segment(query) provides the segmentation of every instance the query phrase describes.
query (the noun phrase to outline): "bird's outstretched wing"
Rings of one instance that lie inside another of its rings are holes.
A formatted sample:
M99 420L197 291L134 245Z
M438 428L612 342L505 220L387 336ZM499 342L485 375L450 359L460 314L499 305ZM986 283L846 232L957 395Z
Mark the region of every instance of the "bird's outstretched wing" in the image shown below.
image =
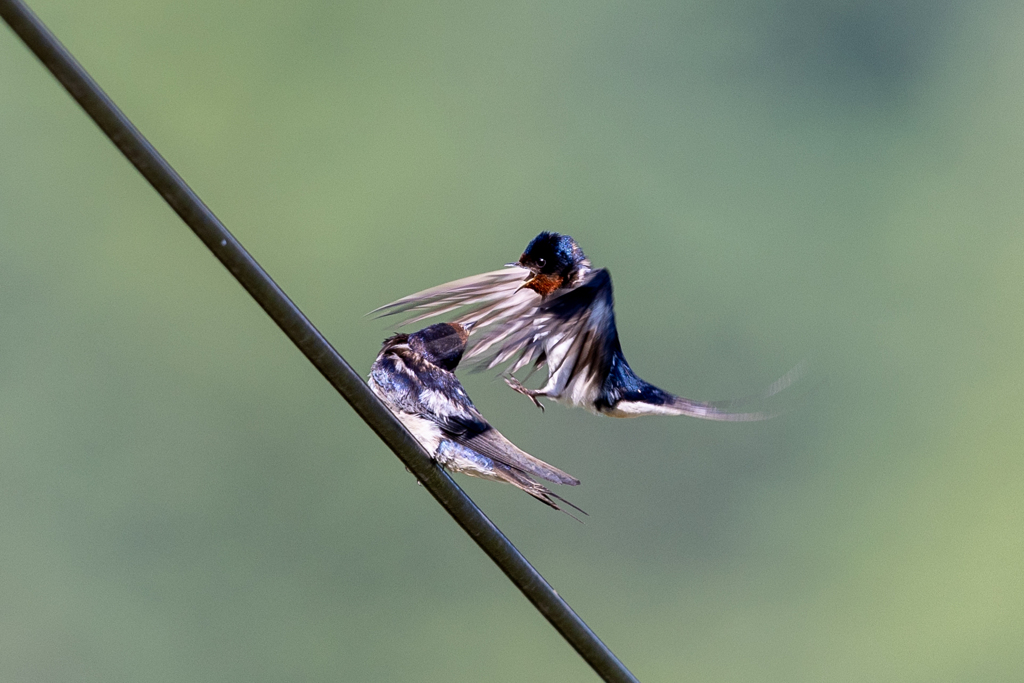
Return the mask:
M517 266L510 266L505 268L449 282L405 297L374 310L370 314L380 317L409 313L410 317L401 319L400 326L416 323L428 318L458 311L459 315L453 321L476 328L504 321L512 317L518 317L536 305L541 298L535 291L520 288L530 275L530 270Z
M606 269L589 272L581 284L537 303L528 314L496 324L478 334L471 349L464 357L488 368L509 364L508 370L513 373L532 364L531 371L547 364L549 376L561 375L567 378L566 388L570 390L593 389L607 374L612 352L620 346L614 317L611 278Z

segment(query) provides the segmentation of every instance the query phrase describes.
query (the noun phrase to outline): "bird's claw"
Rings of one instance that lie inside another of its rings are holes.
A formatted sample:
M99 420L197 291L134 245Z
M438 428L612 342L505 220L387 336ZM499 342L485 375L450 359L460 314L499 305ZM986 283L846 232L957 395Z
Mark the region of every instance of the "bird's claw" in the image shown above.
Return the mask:
M540 392L528 389L522 385L520 381L515 377L511 375L503 376L504 381L515 391L524 395L530 398L534 404L544 412L544 407L537 398L537 396Z

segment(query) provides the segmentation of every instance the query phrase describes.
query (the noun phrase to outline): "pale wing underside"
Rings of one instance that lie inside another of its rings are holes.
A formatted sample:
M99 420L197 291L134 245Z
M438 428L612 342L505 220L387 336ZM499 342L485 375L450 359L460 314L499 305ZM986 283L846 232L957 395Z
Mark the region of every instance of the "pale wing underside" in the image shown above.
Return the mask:
M407 296L370 312L382 316L412 314L400 321L400 326L417 323L434 316L456 313L454 321L473 328L464 360L474 360L477 366L492 367L516 355L517 350L528 351L515 366L515 370L538 359L543 350L545 337L564 323L547 314L539 314L537 308L542 300L538 293L521 287L530 274L529 270L515 266L461 279ZM514 342L505 341L512 336L516 337Z
M527 269L514 266L469 277L447 283L410 295L372 311L380 317L406 313L413 314L399 322L400 326L416 323L431 317L461 311L455 321L478 328L518 316L535 306L541 298L535 291L520 288L531 273Z
M549 378L542 390L545 395L589 408L597 394L607 372L610 349L618 343L612 308L611 280L605 269L589 272L580 285L539 304L531 315L511 320L488 331L478 339L468 357L477 358L488 368L510 363L508 370L512 373L529 366L531 372L546 364Z

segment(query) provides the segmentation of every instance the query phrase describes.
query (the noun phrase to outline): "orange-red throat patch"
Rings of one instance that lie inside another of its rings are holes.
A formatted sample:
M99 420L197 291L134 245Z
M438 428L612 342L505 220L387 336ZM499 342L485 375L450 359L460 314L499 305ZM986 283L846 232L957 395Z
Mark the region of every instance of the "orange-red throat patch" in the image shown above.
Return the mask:
M533 290L542 296L546 296L560 288L563 282L562 276L555 274L536 274L531 279L524 283L523 287Z

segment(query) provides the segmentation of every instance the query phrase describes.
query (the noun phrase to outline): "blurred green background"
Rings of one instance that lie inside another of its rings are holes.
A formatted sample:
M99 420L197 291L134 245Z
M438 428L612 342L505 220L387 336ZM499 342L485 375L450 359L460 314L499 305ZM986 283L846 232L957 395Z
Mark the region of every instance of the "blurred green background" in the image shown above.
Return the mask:
M799 411L763 424L720 424L684 419L611 420L555 406L543 414L488 374L462 375L478 407L514 442L584 481L565 495L592 515L583 526L509 487L459 477L463 485L642 681L1024 681L1023 269L1024 265L1024 6L1010 2L836 1L597 3L71 2L36 0L31 4L116 101L358 370L365 374L390 326L363 313L398 296L512 261L540 229L568 232L615 278L620 335L633 366L644 378L690 397L712 399L756 392L803 357L813 358L829 385ZM327 385L5 27L0 32L0 676L2 681L591 681L595 677Z

